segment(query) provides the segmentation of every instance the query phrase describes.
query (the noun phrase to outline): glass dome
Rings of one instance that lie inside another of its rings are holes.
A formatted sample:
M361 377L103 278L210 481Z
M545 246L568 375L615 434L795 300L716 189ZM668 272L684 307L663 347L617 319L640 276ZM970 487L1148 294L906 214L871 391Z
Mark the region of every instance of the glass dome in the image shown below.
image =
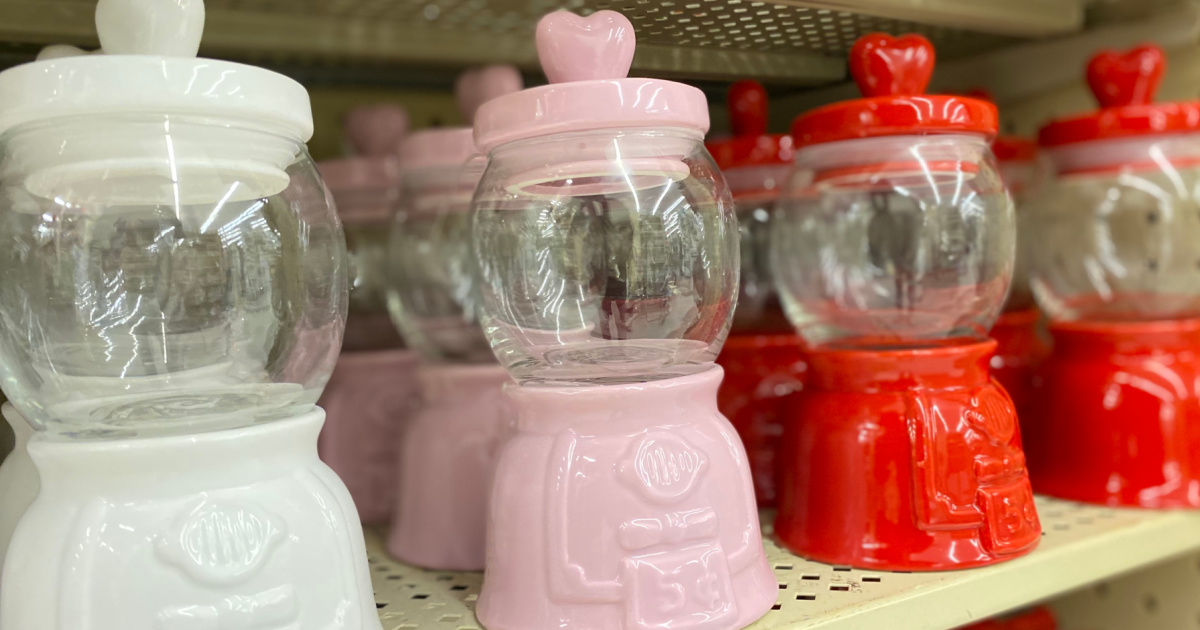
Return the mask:
M1042 307L1055 320L1140 321L1200 317L1200 133L1126 138L1076 143L1047 150L1055 176L1045 184L1031 215L1031 233L1036 239L1032 286Z
M1017 239L1015 265L1009 295L1004 307L1004 311L1022 311L1034 307L1035 303L1030 284L1030 270L1035 252L1034 232L1038 227L1031 221L1030 206L1042 170L1039 166L1036 151L1036 143L1022 138L1001 136L994 141L992 147L998 161L1001 177L1014 202Z
M1005 300L1013 272L1014 224L1012 205L984 135L948 133L844 140L811 145L797 150L796 166L773 224L771 250L774 273L789 319L810 345L831 344L853 347L903 348L936 345L945 339L968 338L985 339Z
M350 277L349 310L342 350L352 352L403 348L404 343L391 320L387 304L388 233L400 193L400 173L393 160L358 157L319 163L322 176L331 190L344 229L350 265L348 270Z
M687 128L613 129L547 135L501 144L491 152L489 164L475 196L475 246L480 265L485 330L497 357L521 384L588 384L627 383L670 378L706 370L715 358L728 331L738 287L738 229L733 207L721 175L702 144L702 130Z
M214 115L199 117L112 113L21 124L0 136L2 201L0 211L0 271L7 280L0 285L0 366L5 394L37 428L83 437L117 437L222 429L296 415L314 407L339 352L347 305L344 239L324 187L302 142Z
M388 297L393 319L409 344L427 360L460 363L494 363L495 359L480 326L480 309L475 257L471 247L471 196L481 173L478 168L455 165L407 170L404 175L402 200L390 234L388 273ZM469 139L469 130L462 130Z
M739 228L740 242L740 271L739 294L731 330L736 333L746 332L757 333L791 332L791 327L783 316L771 269L769 251L772 228L771 220L780 196L780 190L788 179L791 166L755 166L723 170L732 193Z

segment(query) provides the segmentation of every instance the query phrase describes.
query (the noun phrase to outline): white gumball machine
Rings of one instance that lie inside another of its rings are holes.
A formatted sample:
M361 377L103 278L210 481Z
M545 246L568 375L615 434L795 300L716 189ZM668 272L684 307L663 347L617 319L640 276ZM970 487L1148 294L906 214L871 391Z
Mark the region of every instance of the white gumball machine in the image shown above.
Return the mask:
M0 288L0 376L11 403L4 412L13 424L36 429L25 447L41 481L36 497L15 527L0 579L0 630L181 630L195 628L379 629L359 521L346 487L317 457L316 442L325 414L315 405L337 357L345 320L347 279L344 239L322 183L304 147L313 129L308 95L302 86L272 71L195 57L205 14L200 0L101 0L96 11L102 54L49 58L0 73L0 271L7 280Z

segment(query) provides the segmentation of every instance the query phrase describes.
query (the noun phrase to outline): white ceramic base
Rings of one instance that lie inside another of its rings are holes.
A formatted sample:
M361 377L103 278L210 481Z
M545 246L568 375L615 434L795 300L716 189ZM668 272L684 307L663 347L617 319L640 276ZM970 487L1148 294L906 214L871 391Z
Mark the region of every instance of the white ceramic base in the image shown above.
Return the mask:
M317 459L316 442L325 414L319 409L295 418L247 428L196 435L104 441L78 441L40 434L29 441L28 452L41 475L41 490L15 530L0 580L0 630L382 630L376 611L359 520L347 489L330 469Z
M0 568L3 565L10 539L20 519L38 495L39 483L37 470L28 454L26 445L34 432L33 428L10 404L4 403L2 410L4 418L11 427L14 443L11 450L0 466Z

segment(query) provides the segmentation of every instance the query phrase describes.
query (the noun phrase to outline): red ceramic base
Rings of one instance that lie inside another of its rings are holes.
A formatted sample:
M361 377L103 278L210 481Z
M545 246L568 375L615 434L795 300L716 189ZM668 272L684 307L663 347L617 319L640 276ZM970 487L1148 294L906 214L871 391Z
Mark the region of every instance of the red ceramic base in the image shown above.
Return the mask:
M1040 528L1025 467L1014 408L1006 392L987 375L995 341L965 341L932 348L903 350L810 350L805 391L796 397L796 420L785 423L778 480L779 509L774 531L784 546L805 557L826 563L882 570L932 571L975 567L1007 560L1034 549L1040 537Z
M1043 606L1009 616L987 620L962 628L962 630L1056 630L1058 626L1055 616L1049 609Z
M1028 422L1028 446L1031 474L1037 491L1069 499L1106 505L1154 508L1200 508L1200 355L1200 320L1106 323L1057 323L1050 327L1056 348L1041 370L1042 382L1038 404Z
M997 343L997 349L991 360L992 376L1001 384L1012 399L1018 411L1018 417L1023 418L1035 396L1034 389L1037 369L1050 352L1049 344L1038 331L1040 313L1037 308L1003 313L992 329L990 335Z
M733 424L746 447L758 505L762 507L774 506L776 494L775 485L776 450L782 432L783 416L788 410L787 399L801 389L806 366L803 356L803 341L796 335L758 335L744 334L729 337L717 361L725 369L725 378L718 392L718 405L721 411Z

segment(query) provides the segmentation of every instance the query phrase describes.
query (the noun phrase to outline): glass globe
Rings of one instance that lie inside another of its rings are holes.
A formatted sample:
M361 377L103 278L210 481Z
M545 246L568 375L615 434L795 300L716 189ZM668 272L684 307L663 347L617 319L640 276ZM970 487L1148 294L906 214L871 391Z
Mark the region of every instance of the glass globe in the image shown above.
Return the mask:
M1035 241L1032 285L1039 303L1053 320L1144 321L1200 317L1200 134L1083 142L1047 151L1056 175L1044 185L1030 213L1030 234Z
M791 332L790 326L784 318L771 270L769 251L771 232L771 220L780 196L780 190L788 179L790 165L772 165L726 169L724 173L734 199L740 234L740 273L739 294L731 331L757 333Z
M471 247L471 196L480 173L477 169L444 166L409 170L404 175L402 200L390 234L388 273L388 297L393 319L408 343L428 361L464 363L494 363L495 359L480 326L480 309L475 257Z
M1009 295L1004 307L1004 311L1020 311L1035 307L1035 302L1030 284L1031 264L1036 251L1034 233L1037 227L1033 220L1030 207L1040 171L1036 159L1026 160L1001 160L999 166L1001 177L1013 200L1017 234L1015 263Z
M788 318L810 345L830 344L867 348L902 348L935 345L944 339L985 338L1004 303L1013 272L1014 220L1012 206L984 136L947 134L859 139L811 145L797 151L795 169L773 223L771 251L774 272Z
M630 383L670 378L704 371L715 358L727 334L738 288L739 234L734 210L720 173L705 150L699 131L680 129L609 129L561 134L507 143L493 150L475 198L475 248L479 259L485 330L498 359L521 384L585 384Z
M39 429L83 437L122 437L225 429L291 416L312 409L337 359L346 312L345 242L321 181L302 143L230 120L156 115L87 116L15 127L0 137L0 185L3 189L0 212L0 271L7 280L0 285L0 363L4 391L26 418Z

